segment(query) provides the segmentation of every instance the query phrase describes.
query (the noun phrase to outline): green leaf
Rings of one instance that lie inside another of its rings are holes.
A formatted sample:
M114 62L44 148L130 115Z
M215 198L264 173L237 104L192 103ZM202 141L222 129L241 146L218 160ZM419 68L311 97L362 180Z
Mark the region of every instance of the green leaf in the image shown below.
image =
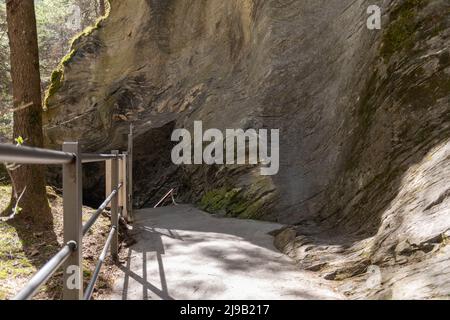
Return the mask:
M19 137L15 139L16 144L19 145L23 145L24 141L24 140L20 135Z

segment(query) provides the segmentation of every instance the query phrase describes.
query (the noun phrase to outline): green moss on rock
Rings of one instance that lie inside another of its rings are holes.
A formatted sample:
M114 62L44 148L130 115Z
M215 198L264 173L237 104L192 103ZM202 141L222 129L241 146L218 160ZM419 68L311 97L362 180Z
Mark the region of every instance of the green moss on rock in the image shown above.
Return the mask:
M226 211L229 206L232 205L234 198L240 191L240 189L234 189L228 190L225 188L221 188L219 189L215 189L208 192L203 196L200 202L200 207L204 210L211 213L217 213L223 210Z
M44 108L47 109L50 100L62 86L64 78L64 71L66 66L72 61L74 57L77 53L79 44L82 39L92 34L96 30L100 29L102 26L102 22L105 18L104 17L97 20L97 21L93 26L89 26L80 33L73 38L71 42L71 48L70 52L61 59L61 61L57 67L53 72L51 76L51 81L49 86L45 94L44 104Z
M81 39L90 35L95 31L101 28L102 28L102 23L105 18L103 17L102 17L98 19L95 24L86 28L78 34L73 37L71 41L71 47L73 48L79 43Z
M49 101L59 90L62 87L64 78L64 70L67 65L73 58L76 54L77 51L73 48L67 55L63 57L60 63L56 69L52 72L50 80L50 84L45 94L44 104L44 108L47 109L48 107Z
M275 198L275 192L268 179L261 179L244 189L240 188L224 187L212 190L206 193L199 202L199 207L207 212L214 214L221 213L231 217L237 217L245 219L258 219L266 213L272 202Z
M77 51L76 49L72 49L66 56L64 56L60 63L60 67L61 66L65 67L73 58L75 55Z
M417 31L419 23L418 23L417 18L419 10L425 7L429 1L427 0L405 0L400 5L395 8L391 14L391 18L392 22L389 26L383 37L383 45L381 50L381 54L385 61L388 61L396 53L403 50L411 50L414 46L415 40L415 32Z
M51 75L50 84L45 94L44 104L44 108L48 108L48 104L51 97L54 96L57 91L61 88L63 79L63 71L61 67L58 67L58 69L54 70Z

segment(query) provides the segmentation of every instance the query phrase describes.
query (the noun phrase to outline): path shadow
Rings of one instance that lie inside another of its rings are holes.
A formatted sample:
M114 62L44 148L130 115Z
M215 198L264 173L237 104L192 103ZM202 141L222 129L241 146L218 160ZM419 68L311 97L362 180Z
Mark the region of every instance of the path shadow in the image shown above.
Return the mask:
M130 278L139 283L142 287L142 300L149 300L148 292L150 291L158 297L164 300L174 300L174 298L170 296L164 269L163 256L165 253L164 247L162 239L163 234L162 234L155 230L150 228L151 229L145 230L151 238L152 247L144 246L139 243L128 249L128 252L125 265L119 265L119 269L124 273L124 277L122 291L122 300L128 300L130 294L128 294ZM148 269L147 262L148 256L152 253L156 255L156 262L157 260L161 288L159 288L148 281ZM142 275L137 274L131 270L131 259L140 257L142 260Z
M234 294L238 297L265 296L266 288L270 298L282 297L284 293L287 298L309 299L313 298L320 299L331 296L326 289L316 292L316 285L323 280L312 278L311 291L303 278L304 274L296 267L293 261L275 248L270 232L280 228L279 224L257 221L215 217L201 211L189 205L179 205L154 209L144 209L135 212L134 236L137 242L129 248L126 263L118 267L123 272L113 297L124 299L158 299L173 300L175 293L177 298L190 298L209 299L230 297ZM161 284L156 286L155 281Z

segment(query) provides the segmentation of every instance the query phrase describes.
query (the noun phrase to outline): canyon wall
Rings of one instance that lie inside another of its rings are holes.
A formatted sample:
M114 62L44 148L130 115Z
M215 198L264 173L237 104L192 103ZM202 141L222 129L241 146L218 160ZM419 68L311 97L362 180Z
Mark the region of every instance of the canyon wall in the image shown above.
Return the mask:
M71 51L54 73L46 98L45 129L48 145L57 148L66 140L79 140L87 152L126 148L126 134L131 123L135 129L136 168L135 173L136 206L150 205L171 187L177 187L178 199L197 204L206 211L244 218L264 219L293 225L276 233L276 245L303 266L341 284L353 297L366 296L399 298L448 296L450 281L442 279L442 272L449 263L448 239L450 227L449 195L450 169L450 0L391 0L379 1L357 0L133 0L125 1L111 0L111 13L75 40ZM170 159L172 131L177 128L192 129L195 120L202 120L204 128L280 129L280 172L273 176L261 176L258 166L174 166ZM367 6L378 4L383 12L381 31L366 28ZM364 285L373 264L389 274L381 288ZM424 274L417 271L427 265L429 272Z

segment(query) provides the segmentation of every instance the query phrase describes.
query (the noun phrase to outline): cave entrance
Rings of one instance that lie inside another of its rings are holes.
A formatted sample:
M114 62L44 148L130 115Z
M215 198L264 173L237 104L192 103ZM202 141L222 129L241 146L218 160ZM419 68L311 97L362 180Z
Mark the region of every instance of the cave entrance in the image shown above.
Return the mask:
M141 133L137 133L134 139L133 156L133 181L134 199L133 204L136 208L151 207L170 189L178 187L179 183L178 174L178 166L174 165L171 160L171 152L175 143L171 142L171 136L176 123L172 122L158 128L153 128ZM84 185L83 189L84 199L84 204L96 208L101 204L105 197L105 190L104 163L99 164L95 163L86 165L83 171L83 177ZM127 143L126 136L124 138L122 149L126 147Z

